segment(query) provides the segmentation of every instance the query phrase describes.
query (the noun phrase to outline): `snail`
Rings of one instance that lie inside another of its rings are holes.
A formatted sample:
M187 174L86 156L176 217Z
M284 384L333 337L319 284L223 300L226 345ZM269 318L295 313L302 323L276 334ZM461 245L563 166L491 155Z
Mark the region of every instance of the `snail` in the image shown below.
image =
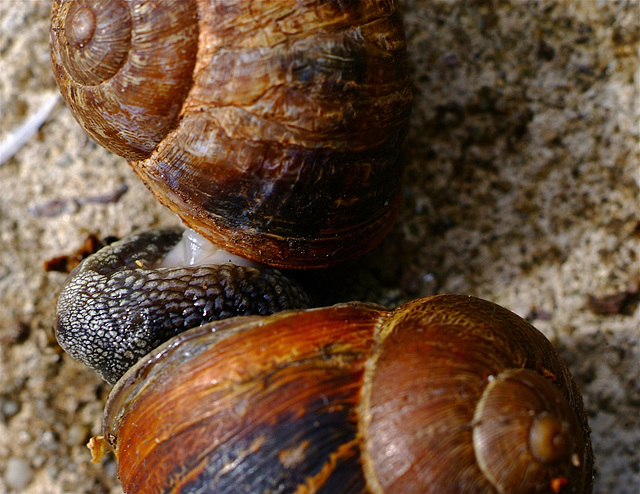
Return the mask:
M310 299L297 282L271 267L232 265L228 254L205 250L196 233L171 228L142 232L105 247L76 266L63 286L58 303L56 337L65 351L95 369L113 387L105 409L104 434L90 442L96 460L109 448L118 457L118 475L126 492L241 492L539 492L590 493L593 458L587 420L579 390L551 343L525 320L490 302L462 295L444 295L413 301L390 311L378 305L355 302L308 310Z
M403 150L410 110L411 92L402 19L396 0L373 0L365 2L230 0L165 0L158 2L135 0L54 0L50 33L53 71L62 94L76 119L97 142L126 159L157 199L178 214L185 224L227 251L268 265L290 268L322 267L353 259L379 242L391 228L399 211Z
M144 231L108 246L84 260L67 278L58 301L57 339L68 353L92 367L113 386L105 410L103 433L89 443L97 461L110 448L118 459L118 475L125 492L301 492L391 492L590 493L593 463L587 420L578 388L550 342L530 324L509 311L484 300L462 295L442 295L413 301L391 311L374 304L355 302L308 310L310 300L298 283L271 267L232 265L228 254L205 250L196 234L173 228Z
M374 304L350 303L321 308L280 312L272 315L231 318L193 328L172 338L131 367L112 389L105 411L104 436L93 438L91 447L98 459L108 447L118 458L118 474L125 492L331 492L476 493L591 492L592 459L587 420L576 384L547 339L527 322L495 304L469 296L443 295L414 301L390 311Z

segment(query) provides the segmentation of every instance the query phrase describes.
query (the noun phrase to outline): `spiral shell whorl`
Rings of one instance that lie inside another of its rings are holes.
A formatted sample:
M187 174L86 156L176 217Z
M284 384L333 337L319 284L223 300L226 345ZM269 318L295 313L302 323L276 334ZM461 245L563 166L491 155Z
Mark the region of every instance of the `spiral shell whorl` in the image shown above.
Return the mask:
M177 123L182 103L191 88L198 40L197 11L193 0L153 2L126 0L73 1L55 0L52 9L50 39L53 70L59 87L74 116L94 139L111 151L128 159L142 159L149 156L158 144Z
M499 493L526 492L534 486L541 489L549 486L553 479L564 479L571 488L568 492L582 492L583 462L585 447L575 415L558 389L547 379L528 369L510 369L491 379L475 409L473 433L474 450L480 469Z
M377 348L365 375L363 409L368 410L361 418L366 437L365 470L379 492L470 493L549 492L555 479L568 482L563 492L583 493L591 491L584 474L592 469L588 431L579 429L578 422L587 423L579 392L566 368L544 336L518 316L492 303L466 296L446 295L412 302L398 309L382 327L377 337ZM573 435L569 444L564 440Z
M66 43L62 45L61 58L71 77L78 83L88 86L94 86L114 76L126 61L131 45L132 18L128 6L119 1L101 2L85 2L68 3L63 6L66 10L64 28L61 33L66 39Z

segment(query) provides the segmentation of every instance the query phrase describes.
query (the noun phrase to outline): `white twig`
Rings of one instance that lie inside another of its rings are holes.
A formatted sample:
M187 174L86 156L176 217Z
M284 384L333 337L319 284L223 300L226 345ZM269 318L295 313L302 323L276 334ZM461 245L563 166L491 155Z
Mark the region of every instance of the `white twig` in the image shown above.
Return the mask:
M17 153L29 140L37 131L40 127L47 119L59 99L60 95L56 93L48 98L42 106L34 113L18 128L13 131L4 139L0 143L0 165L7 161Z

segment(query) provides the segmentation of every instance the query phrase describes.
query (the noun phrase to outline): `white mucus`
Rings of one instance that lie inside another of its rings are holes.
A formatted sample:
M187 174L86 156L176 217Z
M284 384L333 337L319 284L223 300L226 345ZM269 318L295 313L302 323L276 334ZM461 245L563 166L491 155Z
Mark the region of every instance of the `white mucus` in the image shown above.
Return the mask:
M194 266L211 265L231 263L235 265L250 267L258 267L259 264L237 255L228 252L211 243L211 242L191 229L187 229L183 234L182 238L167 254L160 265L160 267L175 267Z

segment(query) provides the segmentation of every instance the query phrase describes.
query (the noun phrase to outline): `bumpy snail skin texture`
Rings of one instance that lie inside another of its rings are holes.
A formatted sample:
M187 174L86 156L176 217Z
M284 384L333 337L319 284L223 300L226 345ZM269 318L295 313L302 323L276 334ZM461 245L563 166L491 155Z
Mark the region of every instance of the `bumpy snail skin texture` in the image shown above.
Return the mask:
M353 258L375 245L391 228L399 208L403 153L411 96L402 18L395 0L377 0L345 2L270 0L181 0L157 2L113 0L67 2L55 0L52 15L51 42L54 71L59 87L77 119L100 144L125 157L157 198L181 216L186 224L226 250L273 266L302 268L325 266Z
M96 370L105 381L114 384L129 367L158 345L182 331L215 320L241 315L264 315L287 309L309 307L309 299L300 286L274 268L262 267L245 267L228 264L176 267L158 267L167 253L182 237L182 229L167 228L141 232L106 247L82 262L67 278L60 294L57 309L56 336L62 348L75 358Z
M302 311L289 311L265 317L245 317L216 322L183 333L156 349L128 371L112 390L105 413L105 439L118 457L119 476L125 492L251 492L496 493L587 493L591 491L592 459L587 420L578 389L560 358L540 332L506 309L472 297L445 295L414 301L390 312L379 306L355 303Z

